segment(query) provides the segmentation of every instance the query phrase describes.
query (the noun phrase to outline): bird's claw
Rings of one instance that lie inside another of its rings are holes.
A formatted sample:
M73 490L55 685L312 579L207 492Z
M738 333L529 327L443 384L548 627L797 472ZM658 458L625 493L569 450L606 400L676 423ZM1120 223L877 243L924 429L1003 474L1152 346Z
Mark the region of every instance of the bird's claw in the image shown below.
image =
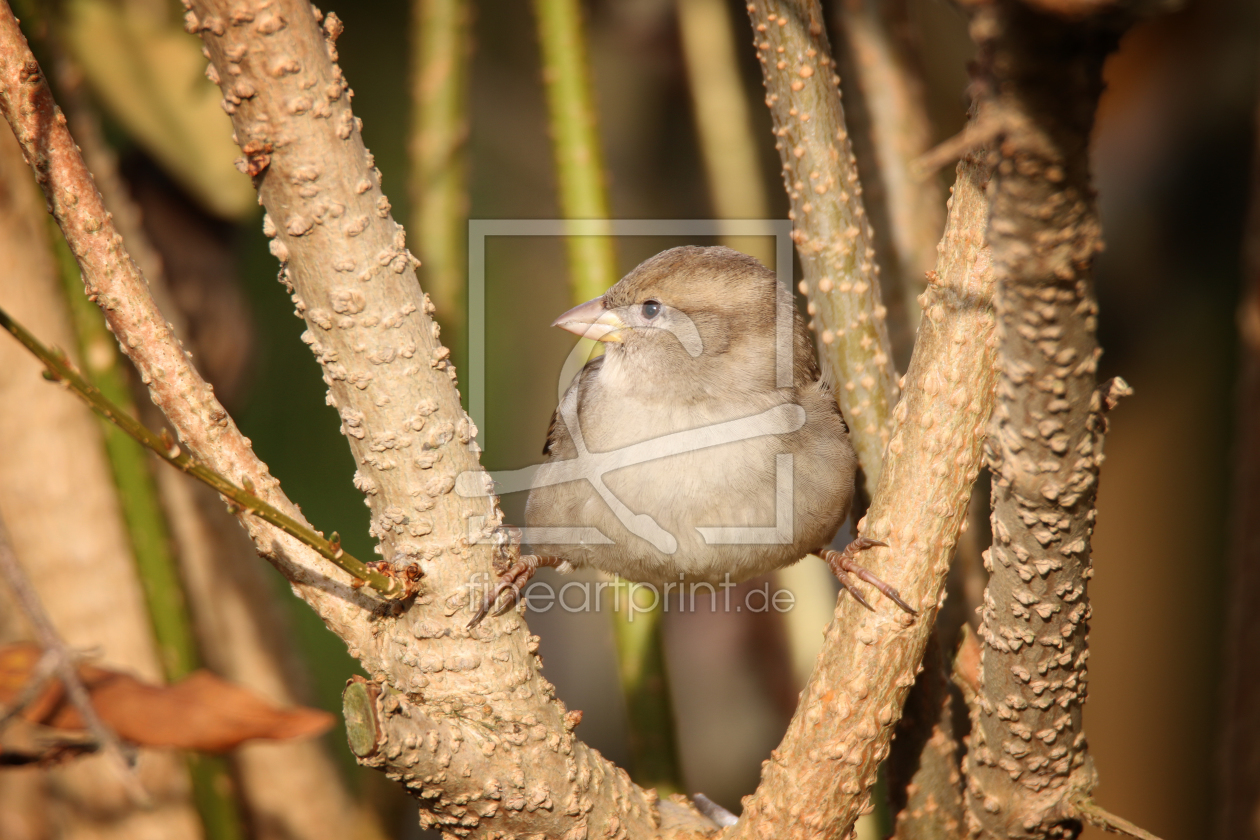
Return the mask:
M501 608L492 612L496 617L502 615L519 601L521 590L521 578L528 579L533 573L523 558L510 567L503 575L499 583L484 596L476 613L467 625L465 629L471 629L479 624L490 613L502 594L507 591L511 593L505 605Z
M510 595L503 606L492 612L497 617L506 613L520 601L522 588L541 566L558 566L564 561L560 558L535 555L521 555L501 576L500 582L483 598L477 612L466 626L467 631L473 629L490 613L502 594L509 591Z
M854 562L856 555L860 552L873 547L887 547L887 543L862 537L854 539L843 551L825 550L821 555L836 576L843 588L860 604L870 610L875 610L858 590L853 579L855 577L872 585L908 614L917 615L917 611L910 606L900 595L897 590Z

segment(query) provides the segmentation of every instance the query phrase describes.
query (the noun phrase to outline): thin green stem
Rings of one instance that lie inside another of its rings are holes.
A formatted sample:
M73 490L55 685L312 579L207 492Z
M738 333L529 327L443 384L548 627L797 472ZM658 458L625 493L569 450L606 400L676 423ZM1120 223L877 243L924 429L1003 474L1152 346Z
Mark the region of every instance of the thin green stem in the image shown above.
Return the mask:
M543 63L543 77L547 100L562 214L568 220L590 220L606 223L609 216L602 156L596 130L596 115L591 88L585 42L577 0L536 0L535 6ZM578 303L600 295L616 280L616 262L611 236L605 235L567 237L573 296Z
M63 384L79 396L96 412L169 463L210 486L237 506L299 540L348 573L389 598L407 597L411 588L408 582L396 578L366 564L342 549L338 535L327 538L287 516L250 492L250 486L239 487L185 453L167 433L160 435L144 426L103 395L100 390L85 379L63 355L47 347L6 312L0 308L0 326L9 332L45 365L47 378Z
M462 352L466 326L466 233L468 206L466 152L468 129L467 98L469 53L469 10L467 0L413 0L413 33L411 157L411 230L415 232L424 261L421 271L422 284L436 306L436 314L445 332L444 341L453 351Z
M674 728L674 719L663 647L662 602L653 591L653 604L641 607L633 603L635 585L627 587L627 602L612 611L615 643L618 655L618 670L627 708L630 749L630 766L634 780L643 787L653 787L663 796L684 791Z
M127 531L163 671L169 683L185 678L202 665L172 544L144 447L116 425L104 424L103 441L118 492L120 508ZM50 235L87 379L125 414L135 415L135 408L114 343L97 308L84 296L79 267L54 222L50 222ZM241 816L230 786L230 769L222 757L189 754L187 758L194 799L209 840L237 840L244 836Z
M607 221L609 213L584 38L577 0L536 0L535 6L562 212L565 219ZM637 783L667 793L681 790L681 774L674 734L674 716L668 689L660 627L660 605L651 610L630 609L612 612L619 669L628 715L632 776ZM605 235L567 237L572 299L579 303L602 295L617 279L612 237Z
M200 665L186 600L156 488L150 474L144 447L114 424L104 426L104 444L118 490L118 495L165 676L172 682L184 678ZM129 415L135 415L135 408L111 337L97 308L84 297L78 267L58 231L50 231L86 378L108 399Z
M718 219L766 219L769 211L745 89L740 73L731 5L720 0L679 0L677 7L679 29L693 106L693 112L712 208ZM723 244L752 254L768 265L774 265L773 243L769 237L749 238L723 235Z

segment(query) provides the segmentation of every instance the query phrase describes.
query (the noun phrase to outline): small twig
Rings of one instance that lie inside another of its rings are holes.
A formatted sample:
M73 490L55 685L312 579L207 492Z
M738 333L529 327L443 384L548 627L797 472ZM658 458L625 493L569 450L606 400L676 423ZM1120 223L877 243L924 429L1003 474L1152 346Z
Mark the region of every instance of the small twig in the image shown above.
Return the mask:
M48 348L0 308L0 326L7 330L45 365L50 379L64 384L84 400L93 410L169 463L210 486L236 505L306 544L345 571L387 597L405 598L412 594L412 583L367 564L342 549L336 532L330 540L302 525L254 495L248 486L242 489L182 451L168 433L157 434L120 409L89 382L60 354Z
M50 656L54 659L51 667L63 684L67 697L83 719L85 727L109 758L133 802L142 807L151 807L152 801L140 782L134 768L134 755L102 721L92 705L89 694L78 674L73 657L58 634L35 589L16 557L4 521L0 516L0 571L13 594L16 602L31 626L45 655L31 676L32 683Z
M959 159L988 145L1003 132L1004 127L1001 121L982 113L973 121L969 121L966 127L959 133L930 149L912 162L909 167L911 177L922 180L930 177L943 167Z
M1143 840L1161 840L1157 836L1116 815L1112 814L1099 806L1091 800L1086 799L1074 803L1078 813L1089 824L1106 832L1125 835Z

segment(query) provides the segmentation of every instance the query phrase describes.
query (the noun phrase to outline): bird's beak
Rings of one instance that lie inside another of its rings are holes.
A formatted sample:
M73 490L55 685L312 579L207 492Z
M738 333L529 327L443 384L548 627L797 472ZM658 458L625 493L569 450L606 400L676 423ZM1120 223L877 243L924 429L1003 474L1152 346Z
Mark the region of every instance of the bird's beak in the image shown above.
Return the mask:
M585 338L606 342L622 342L620 331L626 328L626 324L619 318L615 311L606 309L601 297L574 307L557 318L552 325Z

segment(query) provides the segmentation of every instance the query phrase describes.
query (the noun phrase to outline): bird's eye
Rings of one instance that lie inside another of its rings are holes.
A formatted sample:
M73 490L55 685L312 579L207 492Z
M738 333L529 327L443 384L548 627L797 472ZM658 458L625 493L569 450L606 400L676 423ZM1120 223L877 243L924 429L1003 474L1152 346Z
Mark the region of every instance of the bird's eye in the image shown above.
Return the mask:
M657 317L661 310L661 303L656 300L648 300L642 304L641 313L645 320L651 320Z

